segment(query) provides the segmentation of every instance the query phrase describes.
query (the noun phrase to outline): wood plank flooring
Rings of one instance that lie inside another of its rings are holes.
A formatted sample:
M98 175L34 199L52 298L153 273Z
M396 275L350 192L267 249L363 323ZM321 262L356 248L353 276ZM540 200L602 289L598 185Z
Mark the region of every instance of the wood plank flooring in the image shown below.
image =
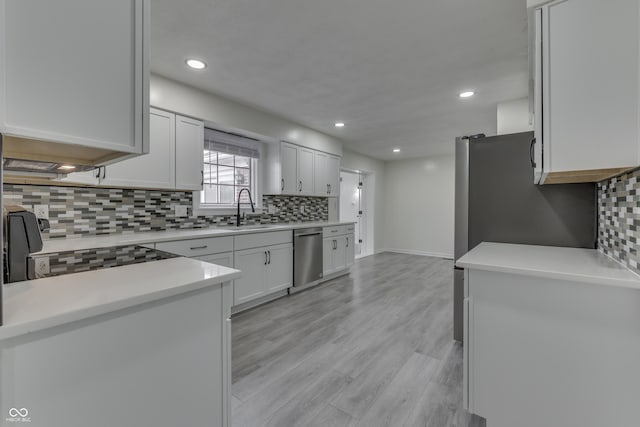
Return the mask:
M310 426L326 427L427 426L485 426L484 421L462 410L462 347L452 340L452 260L390 253L383 253L358 260L349 275L234 316L232 321L233 359L232 415L234 427L287 427Z

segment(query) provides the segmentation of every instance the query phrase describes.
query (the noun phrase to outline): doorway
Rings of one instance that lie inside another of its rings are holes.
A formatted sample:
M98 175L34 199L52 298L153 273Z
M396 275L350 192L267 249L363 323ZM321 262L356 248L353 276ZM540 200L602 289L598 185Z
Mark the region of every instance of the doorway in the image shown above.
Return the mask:
M372 175L359 171L341 170L340 178L339 217L340 221L351 221L355 223L355 253L357 258L367 256L373 254L373 232L372 205L373 199L370 193L371 185Z

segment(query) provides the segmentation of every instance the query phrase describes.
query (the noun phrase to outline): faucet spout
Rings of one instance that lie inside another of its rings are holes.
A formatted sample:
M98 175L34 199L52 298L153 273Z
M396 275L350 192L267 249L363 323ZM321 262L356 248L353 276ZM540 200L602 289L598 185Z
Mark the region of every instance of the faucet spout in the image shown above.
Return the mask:
M240 225L240 206L241 202L240 202L242 191L246 191L248 195L251 207L253 213L255 213L255 209L250 190L247 188L243 188L239 191L238 196L237 205L237 209L236 226L239 227Z

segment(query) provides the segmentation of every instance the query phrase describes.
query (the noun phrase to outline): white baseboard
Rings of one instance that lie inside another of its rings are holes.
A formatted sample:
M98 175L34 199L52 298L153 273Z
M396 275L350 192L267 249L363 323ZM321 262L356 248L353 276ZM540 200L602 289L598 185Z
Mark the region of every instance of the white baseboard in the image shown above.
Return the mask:
M432 252L420 251L403 249L391 248L382 248L375 252L377 253L388 252L404 254L413 255L432 257L447 259L453 260L454 256L453 254L449 253Z

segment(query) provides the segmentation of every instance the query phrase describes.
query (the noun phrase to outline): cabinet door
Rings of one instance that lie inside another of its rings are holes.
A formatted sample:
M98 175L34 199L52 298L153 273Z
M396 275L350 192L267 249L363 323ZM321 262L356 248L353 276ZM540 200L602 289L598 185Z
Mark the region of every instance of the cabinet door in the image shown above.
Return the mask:
M239 304L253 300L266 294L265 283L265 278L267 262L267 254L266 249L261 248L242 251L235 252L234 261L234 268L242 271L242 276L234 281L234 304Z
M314 152L314 178L315 194L318 196L327 196L329 193L329 185L327 172L328 162L328 155L324 153L318 152Z
M534 174L534 183L538 184L542 181L543 167L543 146L544 142L542 124L543 111L542 106L542 71L543 67L542 60L542 10L540 9L535 11L535 18L534 55L534 137L532 152L532 166Z
M335 239L331 238L324 238L323 241L323 275L327 275L333 273L335 270L334 265L333 256L335 245Z
M346 262L346 268L350 267L354 264L355 260L355 234L350 234L346 236L345 252Z
M4 49L0 49L0 98L3 104L0 108L0 132L28 138L94 147L121 152L141 154L147 150L148 134L148 24L149 0L100 1L96 0L1 0L0 5L0 36Z
M334 240L336 241L333 257L334 267L335 271L339 271L343 270L347 268L347 252L346 247L347 241L347 237L343 235L335 238Z
M297 164L298 186L298 193L304 195L313 195L315 191L314 182L314 153L312 150L298 147Z
M543 55L544 159L544 168L552 172L631 167L638 165L638 132L639 102L638 92L639 74L639 2L635 0L569 0L550 4L543 8Z
M329 196L336 197L339 195L340 185L340 158L335 156L328 156L328 165L327 169L329 189Z
M203 186L204 132L204 123L198 120L176 115L176 134L175 141L176 149L175 162L176 188L183 190L202 190Z
M194 259L226 267L233 268L234 264L234 259L233 252L227 252L218 254L202 256L198 257L194 257Z
M281 182L281 194L298 194L297 171L297 146L283 142L281 143L280 152Z
M150 188L169 189L175 188L175 114L151 108L150 113L150 130L149 153L144 155L107 166L100 184L108 186L116 186Z
M268 255L268 259L266 279L266 292L269 293L292 287L293 283L293 247L290 243L285 245L271 246L266 248Z

